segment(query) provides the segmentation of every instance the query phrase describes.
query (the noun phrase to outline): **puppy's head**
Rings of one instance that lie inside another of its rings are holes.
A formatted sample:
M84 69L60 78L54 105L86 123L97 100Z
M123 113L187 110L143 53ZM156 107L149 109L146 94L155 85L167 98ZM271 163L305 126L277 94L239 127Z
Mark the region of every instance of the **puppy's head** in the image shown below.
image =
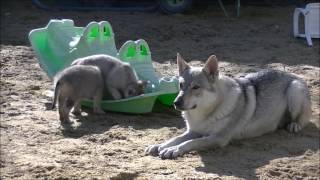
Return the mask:
M143 94L145 94L145 89L148 83L150 83L150 81L143 81L139 80L136 82L130 83L127 87L124 92L124 98L127 98L140 95Z
M122 67L118 69L121 72L117 73L117 75L119 80L119 82L121 78L122 84L120 83L123 88L124 86L123 93L123 98L127 98L140 95L145 93L145 88L149 81L144 81L138 80L138 78L137 74L131 66L127 63L123 63ZM119 77L122 75L122 78Z
M181 56L178 52L177 57L177 65L178 63L180 89L179 93L174 102L174 105L177 110L185 111L194 109L202 107L207 107L211 105L212 107L212 103L218 99L217 84L219 74L218 69L218 62L216 56L213 55L208 58L204 67L202 68L198 68L189 66Z

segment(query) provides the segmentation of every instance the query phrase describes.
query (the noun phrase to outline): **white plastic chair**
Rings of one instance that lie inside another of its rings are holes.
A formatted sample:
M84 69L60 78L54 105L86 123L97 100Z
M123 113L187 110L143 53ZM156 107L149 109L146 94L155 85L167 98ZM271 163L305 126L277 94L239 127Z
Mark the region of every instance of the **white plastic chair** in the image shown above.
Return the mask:
M302 37L307 39L307 42L309 46L313 46L311 37L312 38L320 38L320 3L308 3L305 8L296 8L294 12L293 21L293 25L294 37ZM299 18L301 14L304 15L304 22L305 30L304 34L300 33L299 32Z

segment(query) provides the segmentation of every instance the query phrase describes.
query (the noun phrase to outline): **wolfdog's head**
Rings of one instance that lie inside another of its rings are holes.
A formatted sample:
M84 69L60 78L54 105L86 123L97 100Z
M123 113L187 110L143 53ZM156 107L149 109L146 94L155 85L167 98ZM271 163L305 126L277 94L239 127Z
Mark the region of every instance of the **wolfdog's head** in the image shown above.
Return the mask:
M199 108L206 108L215 105L219 98L219 94L218 79L219 74L218 69L218 63L217 59L215 55L211 55L206 62L205 66L202 68L192 67L188 65L178 52L177 57L177 61L179 73L180 91L174 102L174 105L177 110L185 111L194 109Z

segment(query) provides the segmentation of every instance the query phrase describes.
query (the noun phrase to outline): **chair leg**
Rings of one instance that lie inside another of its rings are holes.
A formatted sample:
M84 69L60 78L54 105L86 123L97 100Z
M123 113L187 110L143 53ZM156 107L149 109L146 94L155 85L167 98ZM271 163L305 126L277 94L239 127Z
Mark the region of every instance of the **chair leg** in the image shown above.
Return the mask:
M306 39L309 46L313 46L312 40L310 34L306 34Z
M298 37L299 35L299 17L301 12L299 8L296 8L294 12L293 19L293 31L294 37Z
M310 33L309 31L311 30L309 30L310 24L310 22L308 18L305 18L305 34L308 45L311 46L313 45Z
M218 0L218 2L226 17L229 17L227 12L221 0Z
M240 15L240 0L237 0L236 5L236 14L238 18Z

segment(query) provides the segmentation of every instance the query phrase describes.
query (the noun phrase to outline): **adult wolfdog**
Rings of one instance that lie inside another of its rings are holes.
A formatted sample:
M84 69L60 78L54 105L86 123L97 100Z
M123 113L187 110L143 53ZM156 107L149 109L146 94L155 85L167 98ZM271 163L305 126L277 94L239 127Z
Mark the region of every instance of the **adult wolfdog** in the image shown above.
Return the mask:
M163 143L149 146L146 150L146 154L157 155L164 159L170 159L175 158L189 151L203 149L214 146L225 146L231 141L229 140L256 137L283 127L293 133L297 132L306 125L310 118L311 114L311 106L308 88L305 82L296 76L284 72L272 70L265 70L255 73L249 74L243 78L231 78L219 74L217 57L213 55L209 57L203 68L190 67L178 53L177 58L180 80L180 91L174 102L175 108L181 111L186 123L187 131L181 135L173 138Z

